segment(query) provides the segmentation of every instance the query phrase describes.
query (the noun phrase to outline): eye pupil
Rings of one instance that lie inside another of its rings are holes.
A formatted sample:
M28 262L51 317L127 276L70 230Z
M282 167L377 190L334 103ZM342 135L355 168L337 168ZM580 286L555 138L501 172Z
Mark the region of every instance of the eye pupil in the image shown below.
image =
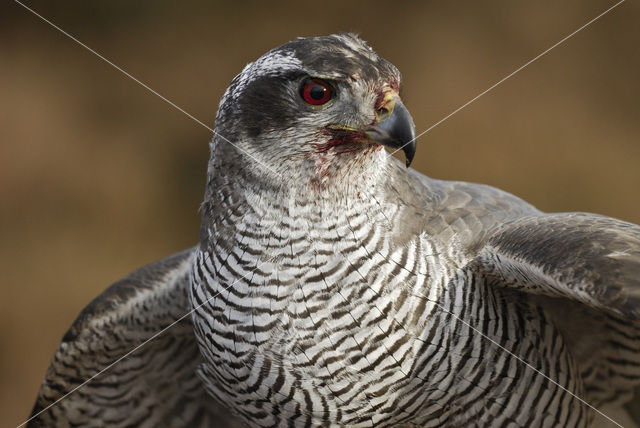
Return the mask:
M327 89L319 85L315 85L310 89L309 93L310 97L314 99L315 100L321 100L325 95L325 91L326 93Z
M332 86L325 81L317 79L308 79L303 84L301 91L301 96L306 103L317 106L327 103L332 98L333 94Z

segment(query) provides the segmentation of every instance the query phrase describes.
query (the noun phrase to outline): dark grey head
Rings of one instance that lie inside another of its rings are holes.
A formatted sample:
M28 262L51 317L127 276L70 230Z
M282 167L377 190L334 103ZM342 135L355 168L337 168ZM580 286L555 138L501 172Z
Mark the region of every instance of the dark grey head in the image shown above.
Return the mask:
M323 37L300 38L273 49L254 62L247 65L241 73L234 78L221 101L216 120L216 132L234 143L240 150L216 137L212 149L212 160L227 162L243 161L246 168L261 168L251 157L255 158L281 176L303 183L323 187L334 180L353 181L357 174L375 177L383 173L388 160L381 146L403 147L408 167L415 152L415 129L411 117L399 98L400 74L392 64L378 56L364 41L351 33ZM270 175L262 168L261 175Z

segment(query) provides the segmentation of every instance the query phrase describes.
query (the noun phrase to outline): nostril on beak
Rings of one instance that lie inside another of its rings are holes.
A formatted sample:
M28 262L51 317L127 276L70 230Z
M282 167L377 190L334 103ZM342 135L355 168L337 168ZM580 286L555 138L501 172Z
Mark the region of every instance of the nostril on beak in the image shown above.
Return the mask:
M391 114L391 113L390 109L385 106L383 106L376 109L376 116L378 120L379 121L385 118Z

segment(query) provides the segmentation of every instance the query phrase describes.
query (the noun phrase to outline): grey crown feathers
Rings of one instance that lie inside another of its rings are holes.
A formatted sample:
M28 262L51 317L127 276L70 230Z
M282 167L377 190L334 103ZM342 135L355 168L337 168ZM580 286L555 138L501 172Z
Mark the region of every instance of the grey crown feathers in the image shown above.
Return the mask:
M608 422L594 407L629 426L639 420L640 348L640 227L614 219L586 213L548 214L501 190L478 184L433 180L385 154L382 145L404 149L408 166L415 150L413 121L399 97L400 73L355 35L343 34L296 40L276 48L247 66L233 81L220 102L208 171L199 245L149 265L116 282L83 310L61 341L38 395L29 426L185 426L283 426L573 427L604 426ZM187 313L187 317L66 397L67 393Z

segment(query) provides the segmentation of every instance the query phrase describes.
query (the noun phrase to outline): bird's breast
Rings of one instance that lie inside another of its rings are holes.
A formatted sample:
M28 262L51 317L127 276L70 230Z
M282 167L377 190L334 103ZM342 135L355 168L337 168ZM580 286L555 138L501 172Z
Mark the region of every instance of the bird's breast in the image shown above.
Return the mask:
M235 398L246 404L250 400L258 408L275 406L284 414L295 411L293 403L308 403L308 409L324 412L352 411L360 416L375 413L371 403L390 403L408 390L416 390L425 380L415 375L415 363L425 356L425 339L430 333L430 314L438 309L444 285L458 266L444 250L428 240L417 238L399 247L388 237L389 229L383 222L371 224L363 215L353 217L345 226L326 227L323 233L309 232L309 228L293 228L260 238L251 236L251 245L239 246L227 254L213 250L199 252L194 262L192 292L196 330L208 372L204 376L210 392L225 402ZM432 346L429 352L439 350Z

